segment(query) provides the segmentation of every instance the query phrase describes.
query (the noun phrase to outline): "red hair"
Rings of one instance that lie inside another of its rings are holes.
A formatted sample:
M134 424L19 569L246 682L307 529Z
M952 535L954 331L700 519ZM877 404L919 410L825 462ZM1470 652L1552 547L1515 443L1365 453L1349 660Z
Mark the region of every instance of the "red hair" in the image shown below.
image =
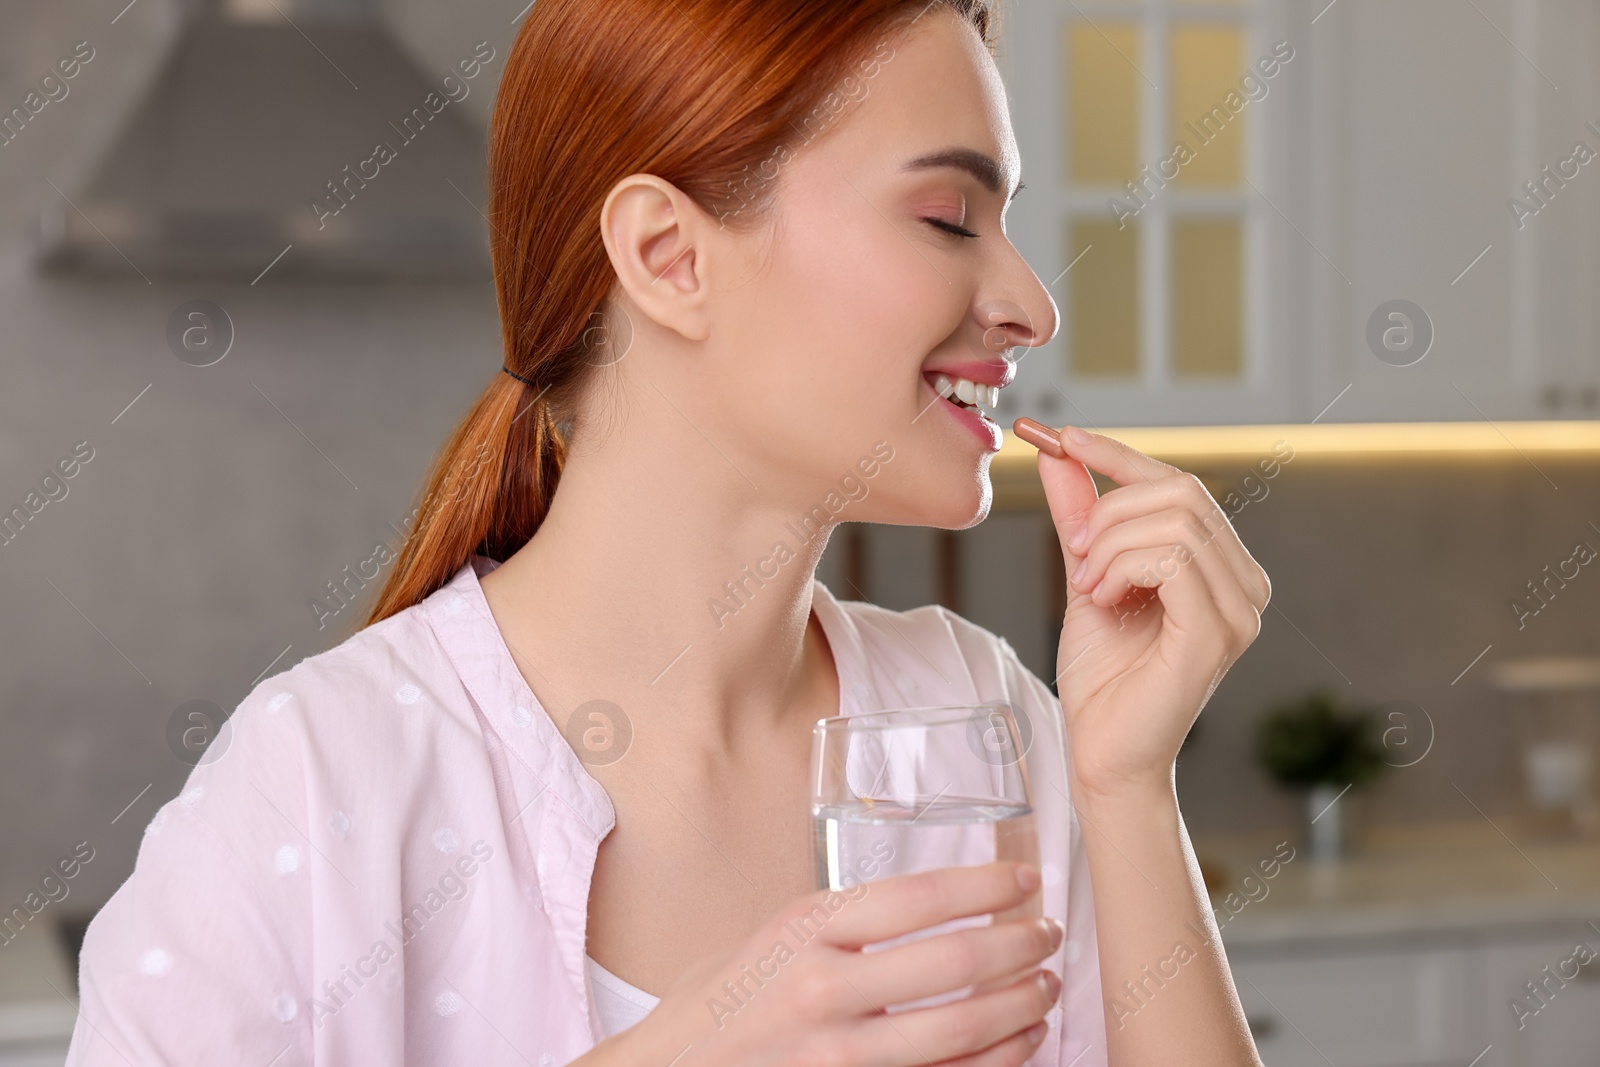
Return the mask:
M767 217L777 164L815 135L819 115L839 107L838 91L875 51L936 6L951 8L992 48L991 0L535 0L507 58L491 120L487 162L491 249L506 366L528 383L499 371L448 439L427 476L415 522L364 624L368 626L421 601L444 584L476 553L502 560L532 538L549 509L565 455L564 417L606 349L604 319L615 277L599 233L599 210L614 183L635 172L659 176L729 226L752 227Z

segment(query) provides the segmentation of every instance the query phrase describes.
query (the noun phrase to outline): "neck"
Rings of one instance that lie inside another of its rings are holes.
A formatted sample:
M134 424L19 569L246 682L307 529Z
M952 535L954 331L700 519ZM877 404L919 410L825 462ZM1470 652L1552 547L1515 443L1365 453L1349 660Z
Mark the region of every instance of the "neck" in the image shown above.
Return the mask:
M686 740L723 750L780 726L797 707L815 712L818 695L832 691L831 662L818 626L810 623L813 575L831 530L803 520L803 508L767 502L779 494L763 494L698 434L662 441L667 425L633 426L634 439L652 446L631 448L620 433L594 449L577 444L569 455L550 512L534 537L483 582L491 607L524 676L558 725L584 702L601 697L622 707L636 727L665 720Z

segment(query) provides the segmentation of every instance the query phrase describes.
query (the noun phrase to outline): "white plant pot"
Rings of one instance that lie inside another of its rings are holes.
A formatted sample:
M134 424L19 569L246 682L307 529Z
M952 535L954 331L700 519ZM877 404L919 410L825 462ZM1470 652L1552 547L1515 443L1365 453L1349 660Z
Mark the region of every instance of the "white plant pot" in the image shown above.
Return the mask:
M1350 852L1353 818L1352 793L1339 785L1319 785L1311 788L1306 795L1306 843L1312 859L1320 861L1333 861L1346 857Z

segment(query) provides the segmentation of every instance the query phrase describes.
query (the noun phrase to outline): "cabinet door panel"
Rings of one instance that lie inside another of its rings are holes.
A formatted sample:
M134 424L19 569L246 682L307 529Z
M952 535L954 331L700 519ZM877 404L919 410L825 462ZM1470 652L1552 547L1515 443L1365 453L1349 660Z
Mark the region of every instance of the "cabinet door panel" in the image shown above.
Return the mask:
M1421 0L1400 4L1361 0L1333 8L1318 26L1323 63L1317 72L1320 103L1314 132L1329 168L1313 178L1313 203L1324 211L1313 237L1328 261L1317 260L1313 278L1326 314L1313 334L1320 351L1313 390L1324 404L1350 386L1327 416L1329 420L1477 419L1474 402L1490 415L1503 414L1514 346L1514 249L1505 201L1511 187L1517 53L1488 19L1508 27L1511 0L1481 0L1487 18L1451 0ZM1381 359L1366 336L1373 315L1397 299L1422 307L1427 320L1385 308L1376 321L1398 325ZM1422 352L1431 321L1431 347Z
M1234 962L1233 969L1239 993L1266 1067L1325 1067L1329 1061L1343 1067L1413 1067L1455 1060L1464 1065L1484 1047L1477 1041L1479 1026L1469 1009L1477 994L1473 979L1479 956L1471 949L1422 949L1409 952L1329 953L1277 960L1255 959Z
M1484 1012L1494 1029L1495 1050L1482 1067L1558 1067L1596 1062L1600 1030L1600 960L1583 966L1584 956L1575 951L1581 942L1592 955L1600 944L1600 935L1580 925L1568 939L1552 938L1532 942L1494 945L1486 953L1486 982Z
M1309 236L1322 255L1312 276L1313 403L1319 407L1339 396L1329 421L1593 418L1600 409L1600 360L1594 356L1595 302L1600 256L1592 236L1600 210L1600 125L1589 111L1600 72L1600 12L1589 0L1477 0L1469 7L1448 0L1344 0L1320 22L1311 132L1316 163L1308 179L1315 217ZM1367 327L1374 321L1406 351L1376 352ZM1425 356L1406 342L1429 331L1432 339ZM1421 307L1426 319L1387 305L1399 299Z

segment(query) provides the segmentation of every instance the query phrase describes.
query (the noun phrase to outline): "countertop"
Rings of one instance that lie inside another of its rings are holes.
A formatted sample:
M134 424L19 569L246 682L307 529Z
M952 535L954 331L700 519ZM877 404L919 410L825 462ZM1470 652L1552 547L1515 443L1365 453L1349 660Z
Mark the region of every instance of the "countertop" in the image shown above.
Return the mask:
M1483 819L1460 823L1401 824L1369 828L1349 858L1318 863L1293 836L1282 832L1193 836L1196 855L1213 872L1212 900L1227 946L1260 946L1297 941L1383 937L1406 934L1491 936L1530 928L1581 927L1600 922L1600 840L1531 840L1504 836L1496 826ZM1274 858L1274 850L1285 840L1296 851L1269 879L1258 865Z

